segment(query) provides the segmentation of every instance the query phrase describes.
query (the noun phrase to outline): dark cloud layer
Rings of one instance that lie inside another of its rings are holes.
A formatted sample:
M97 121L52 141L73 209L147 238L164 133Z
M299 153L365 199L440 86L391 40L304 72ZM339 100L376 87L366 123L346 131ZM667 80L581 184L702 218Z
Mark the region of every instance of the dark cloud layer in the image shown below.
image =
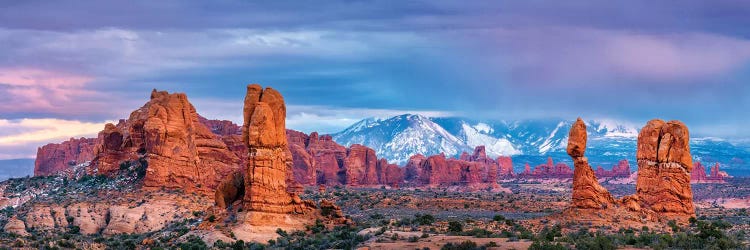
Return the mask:
M685 120L699 136L749 137L750 131L744 124L750 122L750 88L747 83L750 78L750 5L743 1L685 1L673 2L631 1L613 2L589 1L247 1L191 2L179 1L7 1L0 4L0 119L55 118L101 122L121 117L144 101L152 87L182 92L201 102L210 117L236 117L220 103L241 100L243 85L256 81L280 89L290 104L301 107L294 125L308 129L334 129L363 116L389 114L386 110L435 111L494 119L518 119L548 117L614 118L640 124L653 117Z

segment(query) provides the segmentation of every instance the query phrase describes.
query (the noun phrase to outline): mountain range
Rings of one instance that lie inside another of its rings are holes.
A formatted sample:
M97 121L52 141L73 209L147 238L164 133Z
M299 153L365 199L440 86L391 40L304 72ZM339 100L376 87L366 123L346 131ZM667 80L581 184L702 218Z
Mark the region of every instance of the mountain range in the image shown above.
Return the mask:
M463 152L472 152L474 147L484 145L489 156L513 156L514 170L521 171L526 163L533 165L544 163L550 156L556 161L572 163L565 151L569 129L574 120L548 119L510 121L480 121L457 117L429 117L411 114L405 114L383 119L375 118L364 119L337 133L332 134L334 140L343 145L361 144L375 149L379 156L402 165L414 154L432 155L443 153L450 157L456 157ZM593 166L600 165L608 169L622 159L626 159L634 163L639 128L635 125L609 120L586 120L589 143L587 154ZM745 147L720 138L691 138L691 149L694 160L710 163L718 162L731 174L743 174L743 170L750 169L750 151Z

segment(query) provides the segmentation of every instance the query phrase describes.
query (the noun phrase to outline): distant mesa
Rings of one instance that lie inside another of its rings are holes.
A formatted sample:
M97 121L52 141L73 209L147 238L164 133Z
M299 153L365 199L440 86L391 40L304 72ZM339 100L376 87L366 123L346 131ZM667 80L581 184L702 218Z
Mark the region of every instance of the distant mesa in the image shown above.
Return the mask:
M720 164L716 163L711 167L708 175L706 174L706 170L704 166L699 162L694 162L694 167L691 173L691 183L725 183L727 179L732 178L727 172L720 170Z

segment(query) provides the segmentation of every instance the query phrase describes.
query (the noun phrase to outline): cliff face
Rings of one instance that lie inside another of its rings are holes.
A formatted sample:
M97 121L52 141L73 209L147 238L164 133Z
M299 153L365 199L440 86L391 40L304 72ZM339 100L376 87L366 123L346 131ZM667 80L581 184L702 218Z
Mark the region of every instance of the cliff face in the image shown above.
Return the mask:
M37 156L35 162L34 175L37 176L49 175L69 168L78 164L84 163L93 159L93 149L98 140L91 138L70 138L69 140L58 144L56 143L50 143L37 149Z
M144 160L148 165L144 179L144 188L157 188L180 189L189 192L212 193L224 177L238 169L241 162L235 153L231 152L228 146L215 135L202 123L193 106L189 102L186 95L181 93L170 94L164 91L159 92L154 90L148 103L131 113L129 120L122 120L117 125L107 124L97 139L99 143L94 147L93 171L103 174L110 174L116 172L122 162Z
M477 146L472 154L465 153L458 159L452 159L446 158L444 154L434 155L426 158L421 155L412 156L405 167L405 177L409 184L415 186L428 186L432 187L457 185L458 186L481 187L497 187L497 180L499 172L499 164L494 160L486 156L484 146Z
M374 186L379 185L398 186L403 180L403 169L397 165L388 163L386 159L378 159L374 149L357 144L347 148L334 142L330 135L319 135L315 131L308 136L304 133L292 130L287 130L288 148L292 155L293 169L293 176L295 181L303 185L321 185Z

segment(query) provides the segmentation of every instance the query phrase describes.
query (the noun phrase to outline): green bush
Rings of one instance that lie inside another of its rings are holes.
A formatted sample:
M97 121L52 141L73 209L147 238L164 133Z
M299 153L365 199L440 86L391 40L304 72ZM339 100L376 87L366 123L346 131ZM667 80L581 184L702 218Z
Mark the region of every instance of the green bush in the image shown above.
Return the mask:
M450 221L448 227L448 231L451 232L458 233L463 231L463 226L460 222L456 221Z
M472 250L485 249L482 247L483 248L478 247L476 243L472 241L465 241L463 242L458 244L452 243L447 243L441 247L441 250Z

